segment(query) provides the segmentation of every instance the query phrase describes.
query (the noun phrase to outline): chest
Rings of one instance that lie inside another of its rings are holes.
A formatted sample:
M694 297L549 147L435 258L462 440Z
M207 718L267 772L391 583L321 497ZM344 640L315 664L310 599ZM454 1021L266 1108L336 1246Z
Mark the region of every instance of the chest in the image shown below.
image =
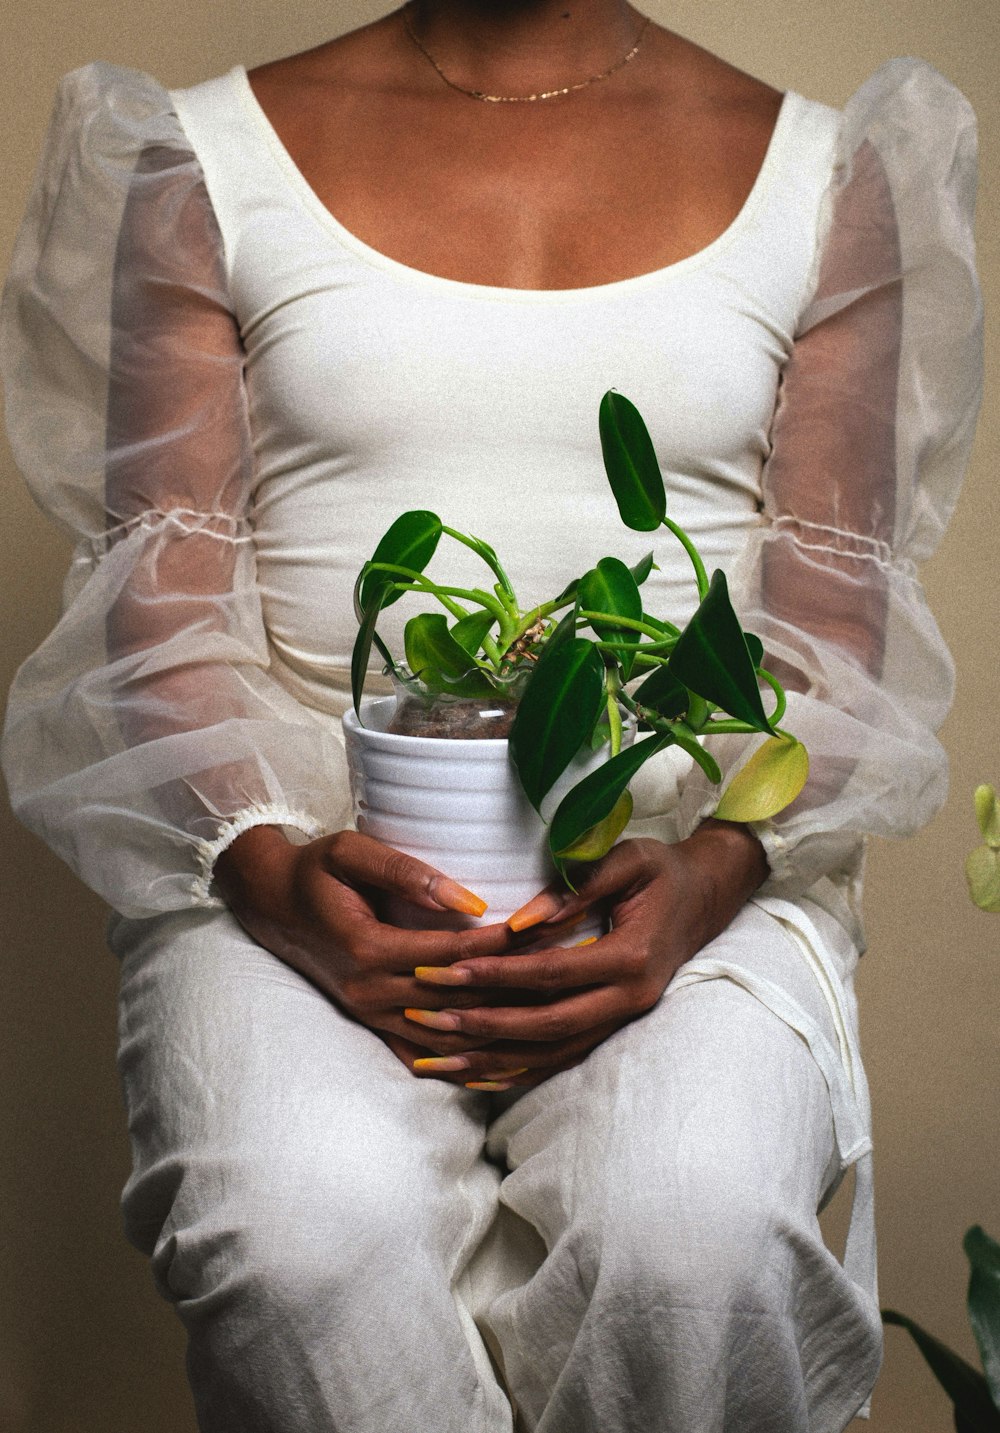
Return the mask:
M360 97L349 93L278 120L280 133L296 164L323 205L349 230L370 246L411 267L459 281L504 287L555 289L611 283L675 263L709 245L733 222L755 185L778 111L737 116L698 116L652 104L639 113L600 94L566 104L491 105L447 95L443 111L432 104Z

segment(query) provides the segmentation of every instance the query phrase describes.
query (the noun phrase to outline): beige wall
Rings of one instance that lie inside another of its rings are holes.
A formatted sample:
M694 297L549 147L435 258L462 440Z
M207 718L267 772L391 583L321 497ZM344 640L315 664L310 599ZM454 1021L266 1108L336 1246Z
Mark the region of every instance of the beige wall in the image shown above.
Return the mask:
M4 949L0 1095L3 1155L0 1164L0 1427L21 1433L189 1433L194 1428L183 1381L181 1336L152 1291L147 1270L118 1235L117 1194L128 1160L112 1062L115 970L103 946L101 908L45 850L4 816L2 880ZM942 553L926 571L928 588L958 663L959 698L945 735L953 760L953 795L944 812L918 840L873 851L868 903L872 946L860 980L877 1134L883 1295L972 1353L962 1314L965 1276L959 1238L977 1220L1000 1236L997 995L1000 982L1000 918L977 914L966 901L960 865L974 837L970 794L979 779L1000 780L1000 681L997 658L1000 509L996 480L1000 381L993 345L985 409L966 497ZM141 67L176 85L307 46L378 13L378 3L258 0L77 0L16 0L5 16L0 66L0 127L4 180L0 200L0 270L5 266L56 80L65 71L95 57ZM997 229L1000 123L995 72L1000 55L1000 9L994 0L918 0L874 7L868 0L766 0L750 5L707 0L657 0L653 15L771 82L836 104L889 55L917 53L936 64L969 94L981 119L984 164L979 226L984 277L995 320L1000 284ZM5 448L0 456L4 500L0 570L6 618L1 687L54 621L65 549L25 498ZM951 1426L946 1407L900 1334L893 1332L872 1423L873 1433L931 1433Z

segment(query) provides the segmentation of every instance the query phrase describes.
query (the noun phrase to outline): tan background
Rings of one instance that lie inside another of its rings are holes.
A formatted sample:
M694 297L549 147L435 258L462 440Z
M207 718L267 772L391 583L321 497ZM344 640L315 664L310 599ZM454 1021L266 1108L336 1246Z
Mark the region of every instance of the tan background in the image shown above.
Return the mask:
M4 813L2 874L4 943L0 1088L0 1210L0 1430L9 1433L192 1433L179 1329L153 1293L147 1269L120 1237L116 1196L128 1165L113 1064L115 969L104 947L101 905ZM986 404L965 499L941 554L926 570L930 596L959 665L959 700L945 733L953 764L953 795L946 809L918 840L873 850L868 905L872 949L860 975L865 1041L875 1103L883 1296L973 1355L963 1313L965 1267L959 1240L969 1224L980 1221L1000 1238L997 992L1000 985L1000 919L975 912L965 897L961 866L974 837L970 795L978 780L1000 780L1000 682L997 655L1000 507L995 479L1000 446L996 346L989 350ZM0 196L0 269L5 268L55 84L60 74L95 57L143 68L175 86L302 48L376 16L384 6L359 0L175 0L171 5L150 0L17 0L5 16L0 68L0 128L4 180ZM923 55L965 90L980 116L983 156L979 233L983 275L995 318L1000 285L996 223L1000 177L1000 109L995 73L1000 54L1000 9L995 0L918 0L873 6L865 0L759 0L753 5L706 0L657 0L652 15L774 84L837 104L887 56ZM3 513L0 570L6 621L0 688L53 624L66 552L20 488L8 451L0 448ZM871 1427L874 1433L940 1433L952 1426L945 1402L902 1334L892 1331Z

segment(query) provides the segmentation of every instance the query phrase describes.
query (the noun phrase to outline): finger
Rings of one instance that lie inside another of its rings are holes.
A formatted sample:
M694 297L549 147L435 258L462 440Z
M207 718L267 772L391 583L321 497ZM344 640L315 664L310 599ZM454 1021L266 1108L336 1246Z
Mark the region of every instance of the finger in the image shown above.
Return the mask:
M625 986L608 985L577 993L552 1003L515 1007L479 1007L468 1010L448 1009L407 1008L404 1012L406 1019L423 1030L466 1035L482 1039L555 1042L569 1038L614 1019L630 1018L649 1006L639 999Z
M486 988L493 990L517 989L552 992L640 978L644 965L639 947L616 930L605 936L571 947L551 947L522 954L513 953L500 958L466 959L446 967L415 967L414 976L421 986L456 991L455 1007L466 1006L470 1002L456 998L463 987Z
M655 858L661 843L639 840L626 840L618 843L600 861L592 863L580 863L574 867L573 876L576 893L570 893L559 909L556 918L565 919L587 909L596 903L622 897L649 883L661 871Z
M340 880L402 895L412 902L429 909L445 910L475 917L481 917L487 909L486 901L438 870L363 833L348 830L337 833L329 839L323 856L328 870Z
M321 930L335 952L347 952L355 966L363 972L410 973L416 965L449 964L462 959L488 955L498 955L523 943L505 924L498 923L461 930L411 930L381 922L359 893L349 886L320 878L313 883L309 895L313 912Z

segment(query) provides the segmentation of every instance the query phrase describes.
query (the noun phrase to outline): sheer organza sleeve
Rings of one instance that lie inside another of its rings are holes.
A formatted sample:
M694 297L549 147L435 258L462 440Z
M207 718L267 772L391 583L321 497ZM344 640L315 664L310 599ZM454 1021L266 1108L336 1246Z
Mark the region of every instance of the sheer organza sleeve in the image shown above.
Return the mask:
M227 292L223 246L200 168L161 87L144 76L95 64L64 80L4 297L0 333L8 426L15 455L37 501L77 539L56 630L19 672L10 696L3 749L5 775L17 815L115 907L130 916L218 902L210 887L214 858L244 828L267 821L310 836L348 822L343 748L335 732L290 696L272 677L257 585L250 509L253 467L239 332Z
M734 593L745 626L764 639L768 664L791 692L784 725L806 743L811 756L811 776L800 798L760 831L772 868L767 890L791 896L851 864L864 834L908 835L929 819L946 796L947 762L935 734L952 700L952 664L916 577L915 564L934 551L953 507L972 441L981 388L981 303L975 275L972 230L976 161L975 120L966 100L933 67L900 59L885 66L853 96L843 114L837 158L822 211L815 274L781 384L763 482L765 510L735 574ZM682 835L715 809L719 794L694 772L682 791ZM711 746L726 771L740 766L757 741L718 737Z

